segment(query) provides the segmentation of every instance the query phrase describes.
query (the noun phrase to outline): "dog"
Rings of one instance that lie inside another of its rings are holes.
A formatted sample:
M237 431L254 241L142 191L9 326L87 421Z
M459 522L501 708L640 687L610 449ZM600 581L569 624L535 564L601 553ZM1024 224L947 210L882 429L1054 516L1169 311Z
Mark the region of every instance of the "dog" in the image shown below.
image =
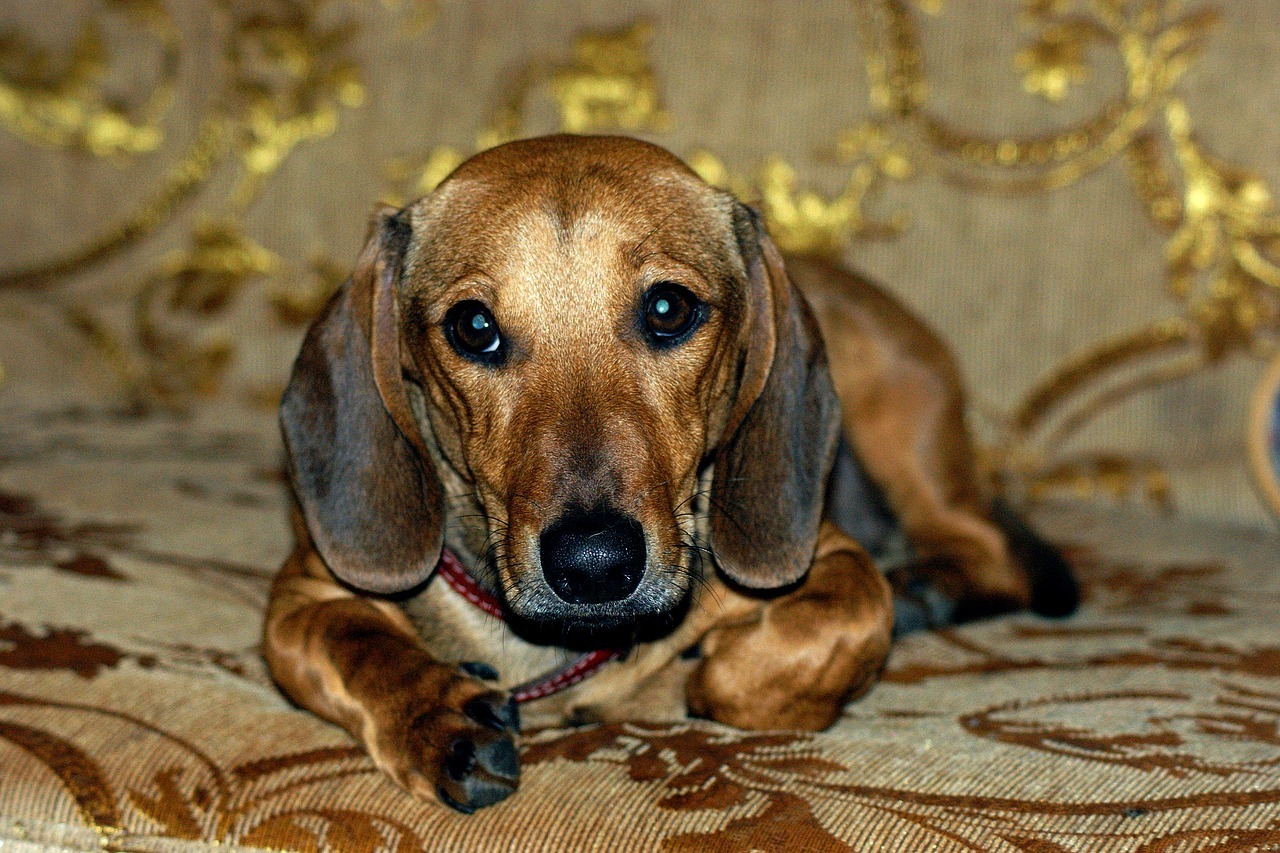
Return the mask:
M474 156L419 202L376 212L353 273L308 330L281 405L297 544L274 581L264 627L264 654L276 682L296 703L345 728L390 778L416 797L468 813L503 800L517 788L519 726L684 718L688 713L745 729L824 729L875 680L888 652L895 621L894 590L871 553L891 551L898 530L910 544L910 559L895 570L899 618L948 623L1025 607L1060 615L1075 608L1075 584L1063 559L1006 509L988 499L977 472L955 361L936 335L881 289L830 264L782 258L755 211L705 182L666 150L631 138L561 136L511 142Z

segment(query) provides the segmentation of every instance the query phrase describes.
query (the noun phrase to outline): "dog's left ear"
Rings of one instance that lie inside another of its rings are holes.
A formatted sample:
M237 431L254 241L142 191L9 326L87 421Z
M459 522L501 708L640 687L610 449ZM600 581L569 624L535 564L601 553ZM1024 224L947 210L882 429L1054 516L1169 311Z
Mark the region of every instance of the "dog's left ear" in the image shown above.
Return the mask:
M819 329L803 297L788 279L780 254L755 211L738 203L734 210L734 228L749 278L748 310L750 314L738 398L715 457L710 510L710 530L713 549L721 569L733 581L747 588L779 588L802 579L812 564L827 484L839 436L840 414Z

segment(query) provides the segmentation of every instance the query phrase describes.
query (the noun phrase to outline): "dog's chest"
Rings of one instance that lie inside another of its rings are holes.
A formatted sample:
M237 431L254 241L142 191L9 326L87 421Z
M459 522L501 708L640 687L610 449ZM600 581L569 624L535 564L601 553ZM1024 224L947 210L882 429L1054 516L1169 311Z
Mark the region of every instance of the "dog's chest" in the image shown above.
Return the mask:
M521 716L526 727L621 720L670 721L685 716L684 683L693 662L679 660L674 644L654 643L635 648L622 659L605 664L590 677L553 694L521 705ZM480 609L437 577L420 594L403 605L432 656L443 663L482 662L499 673L494 686L505 691L536 681L571 665L582 653L551 646L537 645L520 638L498 618Z
M429 582L423 592L405 603L404 608L434 658L446 663L482 662L494 668L499 675L496 685L503 689L509 689L564 665L575 656L573 652L553 647L532 644L517 636L502 620L483 611L452 588L439 576Z

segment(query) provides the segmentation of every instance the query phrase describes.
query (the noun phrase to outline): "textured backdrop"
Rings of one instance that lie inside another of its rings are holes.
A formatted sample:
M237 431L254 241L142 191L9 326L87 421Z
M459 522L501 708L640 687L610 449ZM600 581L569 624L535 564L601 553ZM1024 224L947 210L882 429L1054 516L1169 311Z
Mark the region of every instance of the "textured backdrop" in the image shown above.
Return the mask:
M560 130L638 133L690 159L703 174L762 204L780 241L793 251L834 253L883 280L954 342L971 385L993 472L1017 492L1121 493L1160 505L1168 493L1190 513L1263 520L1245 479L1242 433L1248 393L1272 347L1280 224L1270 190L1280 184L1280 5L1268 2L1066 0L623 3L306 0L113 0L49 4L12 0L0 15L0 407L51 412L79 402L181 410L210 405L269 412L307 319L353 260L368 209L377 198L406 200L430 188L458 158L508 137Z
M1245 478L1242 431L1249 391L1274 349L1280 223L1270 191L1280 185L1280 4L1263 0L1109 0L510 3L346 0L10 0L0 5L0 616L0 848L172 850L259 845L273 849L648 849L1275 850L1280 832L1279 538L1221 522L1231 516L1269 525ZM881 684L826 733L744 733L699 720L667 726L617 725L529 733L520 795L470 819L404 798L340 730L290 706L266 678L258 647L263 598L289 542L272 409L305 323L352 262L371 203L425 192L463 155L511 136L565 129L635 132L669 147L764 209L777 240L792 251L835 254L881 278L953 340L971 384L990 471L1013 493L1125 496L1218 517L1215 525L1050 502L1036 516L1080 572L1086 603L1074 619L1056 624L1026 614L910 636L897 643Z

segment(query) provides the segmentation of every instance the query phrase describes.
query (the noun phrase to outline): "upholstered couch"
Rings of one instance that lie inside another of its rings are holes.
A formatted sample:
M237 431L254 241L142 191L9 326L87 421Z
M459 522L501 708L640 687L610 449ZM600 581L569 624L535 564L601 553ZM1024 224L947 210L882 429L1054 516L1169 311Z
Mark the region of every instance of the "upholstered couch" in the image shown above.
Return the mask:
M1269 190L1280 185L1280 10L1272 3L1161 3L900 2L525 4L161 0L48 13L45 3L11 2L0 17L14 35L0 42L0 766L0 849L602 850L1271 850L1280 840L1280 539L1246 475L1246 413L1275 329L1279 221ZM519 794L472 817L412 801L382 778L345 733L290 705L271 684L257 650L265 591L289 544L273 405L305 323L351 262L371 203L425 192L459 156L508 136L559 129L637 133L667 146L762 207L784 249L840 256L881 279L953 341L967 376L991 485L1027 509L1078 569L1086 596L1080 614L1057 623L1022 614L902 638L879 685L826 733L742 732L699 721L528 732ZM1265 416L1254 429L1256 477L1269 482Z

